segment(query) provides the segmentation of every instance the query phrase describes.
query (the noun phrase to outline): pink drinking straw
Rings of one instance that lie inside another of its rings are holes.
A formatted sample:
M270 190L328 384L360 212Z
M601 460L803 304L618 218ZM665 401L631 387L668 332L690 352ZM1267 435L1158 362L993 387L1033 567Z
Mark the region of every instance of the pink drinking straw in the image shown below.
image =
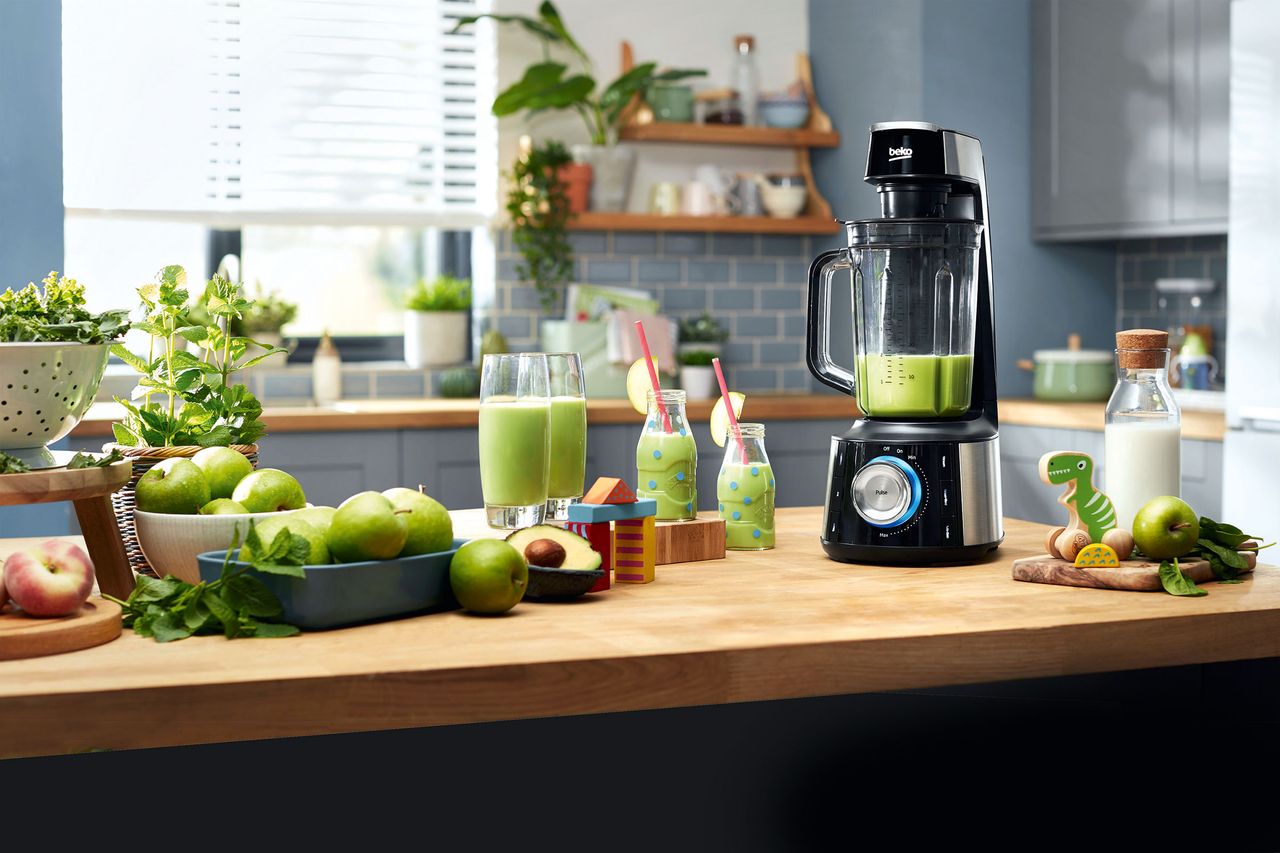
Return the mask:
M739 446L743 466L748 464L748 456L742 438L739 424L729 394L726 382L719 358L713 358L713 364L726 409L730 424Z
M667 434L672 432L670 417L661 396L661 390L658 377L650 351L642 321L635 321L640 343L652 384L656 402L663 419L664 429Z

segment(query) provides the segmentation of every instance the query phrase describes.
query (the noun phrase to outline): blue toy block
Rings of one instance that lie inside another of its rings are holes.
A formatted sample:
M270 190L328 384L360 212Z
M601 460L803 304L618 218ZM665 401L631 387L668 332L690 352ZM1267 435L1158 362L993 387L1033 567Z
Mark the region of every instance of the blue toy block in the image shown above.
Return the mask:
M572 522L580 522L593 523L656 516L656 499L641 499L629 504L604 504L600 505L577 503L570 506L568 512L568 520Z

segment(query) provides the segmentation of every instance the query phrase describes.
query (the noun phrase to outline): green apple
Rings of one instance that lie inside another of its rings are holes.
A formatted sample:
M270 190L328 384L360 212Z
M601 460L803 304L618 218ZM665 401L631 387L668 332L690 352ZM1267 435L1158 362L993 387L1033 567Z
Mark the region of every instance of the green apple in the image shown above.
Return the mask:
M450 583L455 596L461 606L470 611L483 614L497 614L507 612L521 600L527 587L528 571L526 560L515 547L503 540L479 539L464 544L455 554L450 564Z
M155 465L140 478L135 488L136 509L148 512L179 514L195 514L211 499L209 486L200 468L187 458L169 458Z
M236 485L231 498L245 506L249 512L272 512L305 508L306 501L304 492L297 480L282 470L271 468L257 469L246 476Z
M399 555L405 544L408 534L407 512L397 510L389 499L377 492L367 491L351 496L339 506L334 514L329 531L328 542L333 556L340 562L353 562L390 559Z
M397 487L381 492L397 510L407 510L408 535L400 556L434 553L451 549L453 540L453 526L448 512L442 504L421 492L409 488Z
M192 457L192 461L201 468L209 485L211 497L215 499L231 497L237 484L253 471L253 466L245 455L229 447L208 447L199 451Z
M334 507L324 506L315 506L298 510L291 513L292 517L303 520L311 524L323 533L327 539L336 510Z
M208 515L245 514L249 511L241 504L228 498L215 498L200 508L199 514Z
M288 529L291 533L305 538L311 547L305 565L324 565L330 563L331 555L323 533L312 524L298 518L294 512L266 518L255 523L255 529L264 546L269 546L282 529ZM254 551L246 544L241 550L240 559L250 562L254 559Z
M1134 519L1132 534L1139 550L1152 559L1165 560L1183 556L1191 551L1198 541L1200 528L1198 515L1185 501L1173 496L1159 496L1149 501L1139 510Z

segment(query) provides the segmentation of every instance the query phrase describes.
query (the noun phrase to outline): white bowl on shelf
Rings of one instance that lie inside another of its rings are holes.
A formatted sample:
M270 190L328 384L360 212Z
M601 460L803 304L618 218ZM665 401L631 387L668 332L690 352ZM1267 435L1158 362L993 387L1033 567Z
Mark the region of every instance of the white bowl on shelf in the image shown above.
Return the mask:
M296 510L277 512L213 515L194 515L147 512L135 509L134 515L139 544L149 564L161 577L171 575L189 583L196 584L201 580L196 556L203 552L229 549L238 527L241 544L247 534L250 520L260 521L270 517L290 514Z

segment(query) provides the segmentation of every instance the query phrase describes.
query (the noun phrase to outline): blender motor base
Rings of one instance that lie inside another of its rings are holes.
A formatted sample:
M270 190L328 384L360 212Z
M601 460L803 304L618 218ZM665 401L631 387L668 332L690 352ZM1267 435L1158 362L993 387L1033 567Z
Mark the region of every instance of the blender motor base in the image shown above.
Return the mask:
M858 545L822 540L822 546L828 557L836 561L849 563L895 565L957 565L981 562L991 552L997 549L1003 541L951 547L893 547Z

